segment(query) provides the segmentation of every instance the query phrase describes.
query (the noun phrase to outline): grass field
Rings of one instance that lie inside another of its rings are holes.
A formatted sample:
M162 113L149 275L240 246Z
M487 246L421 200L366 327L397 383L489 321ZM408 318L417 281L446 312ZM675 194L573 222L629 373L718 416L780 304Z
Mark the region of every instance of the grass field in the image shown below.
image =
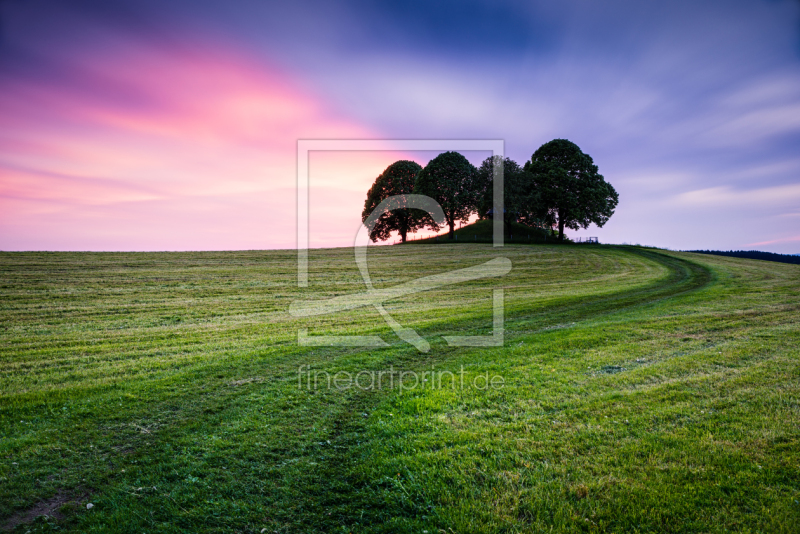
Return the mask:
M1 286L0 395L0 527L18 532L267 532L290 533L337 532L799 532L800 516L800 267L792 265L628 247L517 244L499 249L479 244L413 245L370 249L370 273L379 288L505 256L514 263L511 274L402 298L385 306L401 324L415 328L433 345L423 354L396 338L376 310L366 308L310 320L293 319L286 311L292 301L360 292L364 287L349 248L311 251L309 288L298 289L293 251L201 253L0 253ZM299 366L318 374L386 370L450 372L465 379L465 387L369 388L307 388ZM449 348L440 336L491 332L491 288L505 287L505 345L500 348ZM391 345L376 349L297 346L297 329L305 327L313 334L379 334ZM502 388L475 387L486 374L503 378Z

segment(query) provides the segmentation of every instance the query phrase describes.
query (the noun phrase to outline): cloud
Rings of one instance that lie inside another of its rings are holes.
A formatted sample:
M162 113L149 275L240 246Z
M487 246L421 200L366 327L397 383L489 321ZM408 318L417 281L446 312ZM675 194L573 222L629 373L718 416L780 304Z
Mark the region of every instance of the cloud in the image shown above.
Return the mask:
M27 235L32 247L42 247L47 231L31 213L53 213L51 224L68 229L64 243L107 247L107 241L80 239L119 228L121 242L143 244L146 231L160 247L197 243L207 234L209 248L248 242L277 246L294 235L269 217L293 220L294 149L297 138L325 137L438 138L503 138L508 155L522 162L541 144L557 137L572 139L587 151L622 195L617 214L603 230L617 240L702 248L709 244L693 242L737 226L738 240L767 241L776 213L797 211L800 82L795 51L798 3L716 0L699 4L688 0L656 4L631 1L500 2L386 3L300 1L284 3L241 0L234 10L225 3L188 1L57 2L33 0L2 4L7 31L0 49L0 181L3 233L0 246L23 246L15 235ZM333 244L359 214L366 181L386 162L381 157L357 157L349 164L328 161L330 173L318 176L326 198L354 214L320 229ZM269 205L269 215L255 214L245 225L242 209L259 210L256 198ZM162 227L125 226L119 220L159 220ZM260 242L255 228L269 227L275 242ZM84 222L102 213L110 217L102 227ZM229 227L227 242L215 229Z
M780 243L796 242L800 241L800 235L791 237L765 241L752 243L749 243L743 246L749 247L752 246L762 246L775 244Z
M114 54L75 54L68 59L75 69L60 69L45 75L8 77L0 82L0 198L2 208L0 248L149 249L148 236L156 248L269 248L294 244L294 231L276 230L294 224L295 145L298 138L375 137L370 129L337 115L324 100L278 69L242 51L202 42L189 49L140 43L134 47L116 47ZM353 186L352 178L342 175L339 187ZM254 211L248 216L239 212L243 205ZM62 241L54 242L53 235L62 235ZM118 241L109 240L117 229Z
M800 184L786 185L746 190L733 188L729 186L723 186L700 189L679 194L675 199L676 204L697 207L732 207L755 206L778 206L800 202Z
M727 95L723 94L708 117L707 121L716 123L705 131L702 136L707 144L718 145L760 143L782 135L800 132L800 77L794 72L768 74L759 79L736 88Z

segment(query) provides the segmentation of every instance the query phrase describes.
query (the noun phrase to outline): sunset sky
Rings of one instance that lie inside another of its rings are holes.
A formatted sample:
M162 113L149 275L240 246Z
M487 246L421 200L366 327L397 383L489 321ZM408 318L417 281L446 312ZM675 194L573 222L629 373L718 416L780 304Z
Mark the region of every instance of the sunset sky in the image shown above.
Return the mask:
M598 236L603 243L638 243L676 249L751 249L800 254L800 4L797 0L643 1L475 2L470 1L294 2L185 0L91 1L0 0L0 250L207 250L292 248L296 242L295 180L297 139L504 139L507 156L523 164L540 145L554 138L569 138L589 154L621 197L616 213L605 227L567 233L571 236ZM377 175L395 159L412 158L424 165L436 153L322 152L311 154L311 246L352 246L367 190ZM471 153L475 164L489 154Z

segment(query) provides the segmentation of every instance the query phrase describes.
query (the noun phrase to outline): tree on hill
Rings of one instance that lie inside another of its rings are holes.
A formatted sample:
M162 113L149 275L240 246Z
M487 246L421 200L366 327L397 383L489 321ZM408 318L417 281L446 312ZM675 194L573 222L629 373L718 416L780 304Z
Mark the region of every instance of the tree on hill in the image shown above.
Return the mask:
M449 229L449 239L453 239L456 221L467 219L473 210L474 200L472 193L472 185L475 168L461 153L449 151L441 154L434 158L417 175L414 187L414 193L430 196L440 204L444 212Z
M496 162L503 164L504 220L507 228L511 222L517 222L530 226L541 226L547 214L547 208L541 203L541 198L534 186L531 175L512 159L499 156L490 156L477 168L472 188L474 197L474 208L481 220L489 216L493 207L494 166Z
M377 178L368 192L362 215L362 222L366 220L375 208L384 200L392 196L410 194L414 192L414 184L416 175L422 168L418 163L407 160L399 160L386 168ZM426 226L438 228L426 213L420 210L410 209L397 209L383 215L378 219L370 235L372 241L382 241L388 239L393 231L397 231L401 237L402 242L406 242L407 234L418 230Z
M613 214L618 202L618 194L610 184L606 182L590 156L582 152L577 145L565 139L556 139L542 145L532 156L531 160L525 164L524 170L530 173L533 188L538 192L553 221L558 223L559 239L563 241L565 227L576 230L580 227L587 228L592 222L601 228Z

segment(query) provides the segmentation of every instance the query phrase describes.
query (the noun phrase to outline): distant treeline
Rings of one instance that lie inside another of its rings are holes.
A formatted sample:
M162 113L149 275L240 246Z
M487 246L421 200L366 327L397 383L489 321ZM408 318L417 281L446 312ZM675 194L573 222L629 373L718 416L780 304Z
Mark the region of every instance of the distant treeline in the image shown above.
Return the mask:
M800 264L800 255L781 254L768 252L756 251L753 250L749 251L723 251L701 250L692 250L688 252L717 255L733 257L745 258L787 263L796 264Z

